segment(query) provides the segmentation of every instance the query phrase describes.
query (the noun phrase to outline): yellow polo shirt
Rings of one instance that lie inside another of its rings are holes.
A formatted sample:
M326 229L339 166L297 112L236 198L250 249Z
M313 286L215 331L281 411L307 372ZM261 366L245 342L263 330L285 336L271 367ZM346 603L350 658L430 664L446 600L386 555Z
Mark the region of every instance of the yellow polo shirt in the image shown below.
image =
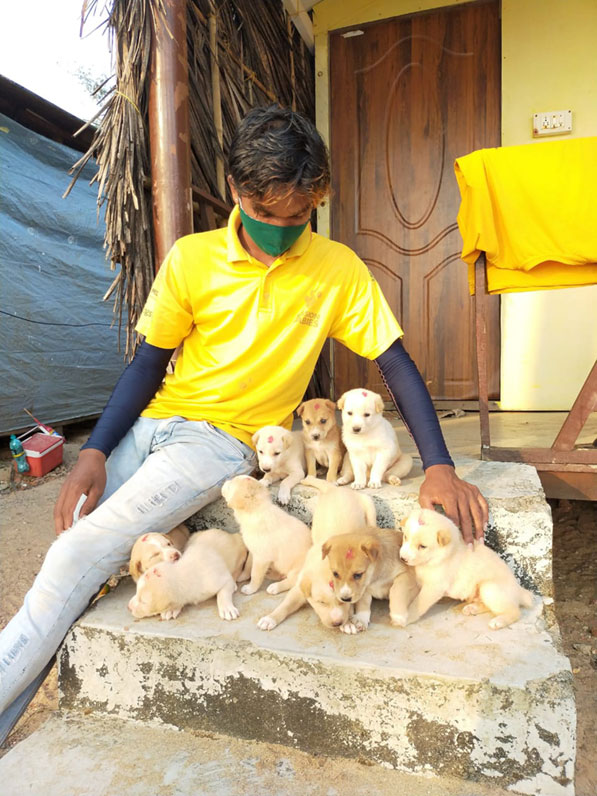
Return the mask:
M237 235L241 217L235 206L226 228L186 236L175 243L159 270L137 326L148 343L163 348L174 348L183 343L173 374L167 374L160 389L142 414L156 419L178 415L190 420L206 420L250 445L252 434L266 424L291 426L293 412L302 399L325 341L330 336L360 355L373 360L403 334L378 285L363 262L349 248L312 232L309 225L291 248L268 267L246 253Z

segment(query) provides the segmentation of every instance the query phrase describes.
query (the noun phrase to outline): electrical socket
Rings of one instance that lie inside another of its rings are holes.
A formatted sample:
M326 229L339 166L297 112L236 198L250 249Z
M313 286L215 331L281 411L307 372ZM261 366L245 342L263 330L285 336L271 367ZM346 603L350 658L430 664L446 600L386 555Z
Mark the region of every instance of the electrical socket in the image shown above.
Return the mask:
M533 117L533 136L538 137L552 135L559 135L568 133L572 131L572 110L561 110L557 111L535 113Z

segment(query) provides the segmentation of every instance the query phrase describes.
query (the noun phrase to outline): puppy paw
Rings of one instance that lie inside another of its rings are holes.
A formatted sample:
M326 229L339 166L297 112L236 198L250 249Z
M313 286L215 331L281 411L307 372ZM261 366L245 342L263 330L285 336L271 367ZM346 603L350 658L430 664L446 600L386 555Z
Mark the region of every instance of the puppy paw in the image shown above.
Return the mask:
M381 481L375 480L370 480L367 485L368 487L373 489L377 489L381 488Z
M219 612L220 618L229 621L239 618L240 614L239 610L233 605L221 609Z
M472 615L476 615L484 612L485 608L477 603L475 602L471 602L465 604L462 608L462 613L467 616Z
M358 634L359 630L356 625L351 622L347 622L339 628L341 632L348 634Z
M363 631L367 630L369 623L369 617L363 615L355 614L352 620L353 623L359 632L363 632Z
M506 626L506 624L501 617L497 616L499 617L494 617L489 621L488 625L490 629L495 630L501 629Z
M360 482L354 481L350 484L352 488L357 490L364 489L366 485L365 482Z
M176 609L170 609L163 611L160 615L162 620L168 620L177 618L181 612L182 608L178 608Z
M272 582L266 589L266 592L270 594L275 595L280 593L286 590L284 587L280 588L280 583L276 582Z
M246 595L250 595L255 593L258 589L250 584L246 584L241 587L241 592Z
M401 480L398 476L392 475L391 474L388 478L388 482L389 484L394 486L398 486L401 484Z
M268 631L273 629L277 626L277 622L271 616L267 615L259 619L257 623L257 626L259 629Z
M392 626L401 627L406 627L408 622L408 618L406 614L390 614L390 618Z
M340 486L343 485L350 483L350 479L346 477L341 477L336 480L336 484Z

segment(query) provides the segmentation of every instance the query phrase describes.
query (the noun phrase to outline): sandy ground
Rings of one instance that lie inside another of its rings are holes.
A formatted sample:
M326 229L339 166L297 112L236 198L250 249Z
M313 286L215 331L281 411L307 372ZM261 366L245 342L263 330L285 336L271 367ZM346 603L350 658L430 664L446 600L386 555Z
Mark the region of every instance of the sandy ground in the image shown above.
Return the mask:
M576 796L595 796L597 792L597 590L597 503L578 501L550 501L554 520L554 563L555 604L565 651L573 668L578 718L578 752L576 772ZM64 464L41 479L26 478L17 484L10 477L10 456L5 439L0 444L0 514L1 518L0 575L0 628L4 626L21 604L24 595L41 565L44 555L54 538L52 509L66 474L76 459L80 444L87 438L90 426L79 425L65 428L66 438ZM0 755L38 728L57 707L57 679L55 668L0 751Z

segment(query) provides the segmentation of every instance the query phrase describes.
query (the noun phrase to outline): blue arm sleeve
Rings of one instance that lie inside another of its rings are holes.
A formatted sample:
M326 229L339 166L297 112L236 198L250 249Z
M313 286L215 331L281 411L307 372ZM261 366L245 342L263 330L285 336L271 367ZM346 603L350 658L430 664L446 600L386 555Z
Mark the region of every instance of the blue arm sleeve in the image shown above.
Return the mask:
M413 438L421 456L424 469L437 464L454 465L446 446L434 406L426 386L415 364L405 349L399 338L375 360L390 395L409 432Z
M139 347L133 359L121 375L103 412L94 428L90 437L81 449L93 448L101 451L108 457L112 451L132 426L157 391L163 379L168 364L175 349L158 348L143 341Z

